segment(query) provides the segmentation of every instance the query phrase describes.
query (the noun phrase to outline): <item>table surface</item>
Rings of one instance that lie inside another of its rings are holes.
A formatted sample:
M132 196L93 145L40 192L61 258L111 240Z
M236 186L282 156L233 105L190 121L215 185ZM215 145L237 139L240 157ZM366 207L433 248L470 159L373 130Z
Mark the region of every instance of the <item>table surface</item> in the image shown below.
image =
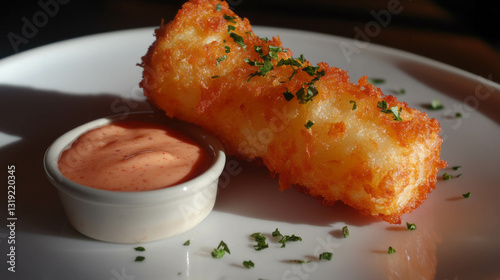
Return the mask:
M431 58L476 74L496 82L500 82L500 54L494 46L500 45L498 33L493 30L495 7L478 11L483 1L469 1L470 7L456 4L450 8L440 5L436 1L386 0L363 1L359 0L268 1L258 0L230 0L228 2L235 12L243 17L247 17L253 25L281 27L325 33L350 38L357 38L363 43L385 45ZM87 1L77 0L54 0L52 1L17 1L2 12L0 29L1 33L0 58L53 42L85 35L117 30L158 25L163 17L166 21L171 20L184 2L180 0L170 1L152 0L148 1L126 0ZM38 25L28 35L27 22ZM48 3L45 7L39 3Z

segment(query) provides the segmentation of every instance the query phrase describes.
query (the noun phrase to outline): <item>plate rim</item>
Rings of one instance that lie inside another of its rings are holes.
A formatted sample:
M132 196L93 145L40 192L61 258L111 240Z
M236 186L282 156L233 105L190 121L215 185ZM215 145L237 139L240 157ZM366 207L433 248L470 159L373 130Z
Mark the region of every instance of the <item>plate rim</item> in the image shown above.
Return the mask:
M89 41L98 39L104 37L114 36L118 37L127 34L136 33L143 34L146 32L151 32L152 42L154 39L154 30L160 26L149 26L147 27L142 27L102 32L80 36L50 43L17 53L0 59L0 68L8 67L10 63L15 63L19 60L24 59L28 59L33 55L37 55L40 53L53 51L57 48L64 48L73 44L80 44L84 41ZM494 88L500 92L500 84L481 76L460 68L428 57L404 50L374 43L370 43L366 48L372 51L378 52L401 59L411 60L411 62L436 68L449 73L466 78L475 82L479 82ZM352 43L356 41L352 38L322 32L269 26L253 25L252 28L257 33L260 31L274 32L278 37L282 38L281 34L285 33L302 36L310 36L330 39L335 41L339 41L343 40Z

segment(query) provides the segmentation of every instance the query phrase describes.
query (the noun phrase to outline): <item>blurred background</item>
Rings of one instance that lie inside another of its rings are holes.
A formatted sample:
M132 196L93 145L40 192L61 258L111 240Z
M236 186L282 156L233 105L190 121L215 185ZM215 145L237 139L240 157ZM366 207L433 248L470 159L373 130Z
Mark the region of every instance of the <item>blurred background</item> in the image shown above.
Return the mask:
M381 27L380 31L374 36L369 37L370 42L408 51L446 63L500 83L500 32L497 21L500 10L489 1L458 0L454 1L434 0L298 0L228 0L229 4L238 15L249 18L252 25L280 27L318 32L351 38L355 38L370 22L377 21ZM58 41L98 33L126 29L159 25L162 18L167 22L171 20L185 1L177 0L168 1L152 0L145 1L131 0L30 0L3 2L0 8L0 59L13 54ZM391 9L398 10L388 18L386 11Z

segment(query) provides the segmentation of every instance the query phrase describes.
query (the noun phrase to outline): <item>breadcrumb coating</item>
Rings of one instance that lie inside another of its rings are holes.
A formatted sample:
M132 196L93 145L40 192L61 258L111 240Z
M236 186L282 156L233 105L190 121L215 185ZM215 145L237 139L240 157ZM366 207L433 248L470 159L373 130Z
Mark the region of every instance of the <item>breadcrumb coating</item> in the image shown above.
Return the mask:
M330 205L339 200L356 209L363 214L377 216L390 223L400 223L402 214L410 212L421 204L435 186L438 170L447 165L440 157L442 140L439 135L440 127L438 121L389 95L385 95L363 77L356 84L351 83L347 72L323 62L313 66L301 56L294 56L292 51L283 47L279 37L261 38L253 32L249 20L241 18L231 11L225 2L213 0L194 0L185 3L171 23L161 25L155 32L156 40L142 59L143 79L140 84L149 100L169 116L199 125L219 138L229 154L261 161L272 173L277 175L281 190L294 186L315 197L323 204Z

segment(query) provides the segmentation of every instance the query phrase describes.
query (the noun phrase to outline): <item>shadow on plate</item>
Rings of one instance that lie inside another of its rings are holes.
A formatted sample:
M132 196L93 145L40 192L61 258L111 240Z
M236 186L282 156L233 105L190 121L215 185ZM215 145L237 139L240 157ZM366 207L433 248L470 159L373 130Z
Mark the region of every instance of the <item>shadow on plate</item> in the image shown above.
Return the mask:
M284 222L295 224L306 224L320 226L327 226L339 222L349 225L361 226L382 221L373 217L361 215L354 209L340 202L335 203L333 206L325 206L320 204L316 199L293 188L280 192L277 178L272 178L267 169L263 166L257 166L247 162L229 158L227 164L233 164L232 170L238 170L234 176L222 176L216 203L214 210L265 220Z
M38 234L86 239L70 227L65 216L55 188L49 182L45 176L42 159L47 148L60 135L77 126L94 119L128 111L139 111L150 110L150 106L144 101L128 100L114 94L71 94L62 92L39 90L31 88L4 85L0 85L0 103L3 107L0 111L0 132L21 138L10 143L4 143L0 148L0 164L5 168L10 165L15 165L16 191L16 210L15 215L20 222L17 230ZM7 208L7 192L3 192L0 206L3 210Z

